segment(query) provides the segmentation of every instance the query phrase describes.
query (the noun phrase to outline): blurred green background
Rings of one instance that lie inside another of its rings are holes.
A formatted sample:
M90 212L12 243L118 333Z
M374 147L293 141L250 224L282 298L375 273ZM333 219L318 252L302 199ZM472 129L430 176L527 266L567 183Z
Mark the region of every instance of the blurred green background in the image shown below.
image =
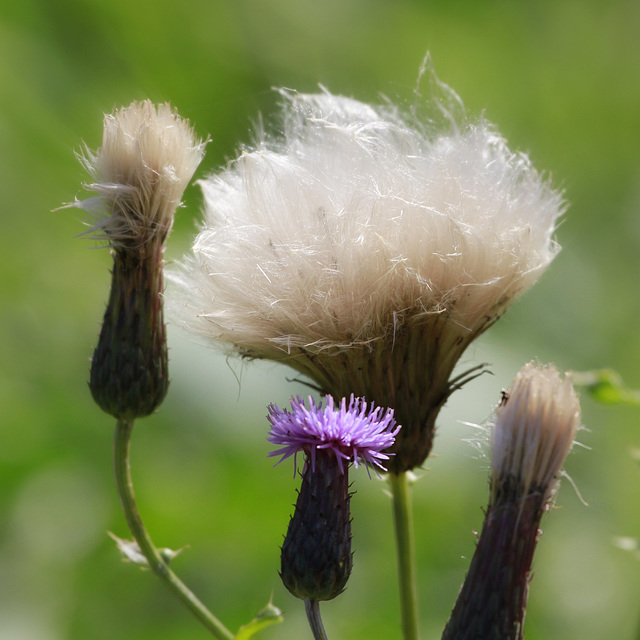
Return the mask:
M0 640L196 640L208 636L150 575L121 562L107 531L127 536L111 476L112 421L92 404L87 386L88 366L108 292L109 253L75 236L84 230L79 210L51 211L82 193L84 174L73 155L84 141L94 149L100 143L102 114L136 99L169 100L211 141L198 177L231 159L260 111L268 118L275 112L274 85L312 92L320 82L334 92L374 102L380 94L411 101L422 58L430 50L437 74L460 94L471 113L485 112L515 148L525 150L565 193L571 206L556 236L564 249L539 284L465 354L464 365L490 362L495 375L481 377L451 399L442 416L433 456L414 490L423 639L438 639L466 570L487 498L486 464L467 440L478 435L468 423L482 423L523 362L533 358L575 371L612 365L632 387L640 387L640 214L640 4L634 1L445 2L362 0L136 0L5 0L0 8ZM290 464L272 468L266 441L266 404L305 390L286 369L273 365L230 361L171 327L172 387L159 413L137 424L133 442L133 468L141 510L158 545L187 548L174 566L232 630L250 619L271 597L286 613L285 624L264 633L264 638L308 638L301 605L282 588L277 574L280 546L296 492ZM631 452L640 447L639 408L605 407L583 398L585 431L566 466L588 507L565 481L555 509L543 522L526 624L528 640L635 639L640 611L640 560L613 544L616 536L640 536L640 469ZM389 502L381 482L354 472L355 567L347 592L322 608L330 638L400 638ZM166 255L175 260L187 249L199 216L199 191L191 186Z

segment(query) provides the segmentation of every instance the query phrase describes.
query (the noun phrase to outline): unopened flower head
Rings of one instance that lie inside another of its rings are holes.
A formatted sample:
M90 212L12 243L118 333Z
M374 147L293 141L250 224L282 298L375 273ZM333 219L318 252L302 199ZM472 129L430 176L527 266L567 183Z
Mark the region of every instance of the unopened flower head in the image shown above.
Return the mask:
M500 406L496 410L491 449L492 491L496 492L509 479L515 480L525 496L534 491L542 492L547 500L555 488L565 460L573 445L581 420L580 404L569 374L562 377L553 365L544 366L528 363L519 372Z
M328 394L324 408L310 397L308 409L300 397L291 399L291 411L281 410L275 405L270 405L268 419L272 427L267 440L281 447L269 455L282 456L281 461L301 451L305 453L305 463L301 473L302 483L281 552L281 577L286 588L296 597L309 601L329 600L340 594L346 586L352 567L350 499L348 472L351 463L357 464L359 458L366 465L384 469L382 462L390 457L382 451L391 446L400 428L395 423L392 410L367 405L365 398L343 398L336 408L332 397Z
M87 149L81 158L95 182L87 186L98 196L69 205L84 209L93 217L95 224L88 233L106 241L111 248L114 261L110 296L91 366L90 387L94 400L106 412L120 419L132 419L150 414L164 399L168 386L168 361L162 299L164 243L172 227L174 214L184 191L203 155L204 144L196 140L188 124L167 104L156 107L147 100L118 110L114 114L105 116L102 147L95 152Z
M270 405L268 419L272 426L268 438L269 442L283 447L270 453L271 456L282 456L281 461L301 451L305 453L310 460L311 466L315 466L316 454L318 450L326 450L334 454L339 467L343 471L344 463L358 465L359 460L369 467L377 467L384 470L383 461L390 458L383 451L391 446L400 428L393 418L393 410L368 405L365 399L351 396L348 405L346 398L342 398L338 407L334 407L333 398L328 394L324 408L310 396L308 409L302 398L298 397L291 400L291 411L282 410L275 404Z
M163 242L171 229L176 209L180 204L183 193L203 156L205 144L196 138L187 120L181 119L168 103L157 106L148 101L134 103L105 116L102 145L96 152L86 148L80 159L94 180L87 188L98 193L96 197L77 202L72 205L84 209L92 216L94 223L89 233L96 238L103 239L116 249L138 248L156 238Z
M451 90L432 77L434 92L424 109L427 114L446 114L444 128L416 112L404 113L391 104L373 106L325 92L309 95L283 90L282 136L274 137L258 132L258 142L230 165L200 183L205 197L204 222L182 269L172 275L182 293L173 305L189 329L204 336L225 343L242 356L281 360L310 378L325 392L341 398L353 393L394 409L403 429L395 444L391 469L398 472L420 465L430 450L436 415L449 395L463 381L450 382L452 370L468 344L503 313L510 303L535 282L559 250L552 237L563 200L532 167L526 155L511 152L496 130L484 120L470 121Z
M543 514L547 510L565 460L571 448L580 423L580 406L569 375L562 378L553 366L540 366L530 363L521 370L497 409L493 430L490 484L491 493L482 530L468 572L443 636L443 640L463 640L477 638L500 638L504 640L522 640L533 558L539 535L539 527Z

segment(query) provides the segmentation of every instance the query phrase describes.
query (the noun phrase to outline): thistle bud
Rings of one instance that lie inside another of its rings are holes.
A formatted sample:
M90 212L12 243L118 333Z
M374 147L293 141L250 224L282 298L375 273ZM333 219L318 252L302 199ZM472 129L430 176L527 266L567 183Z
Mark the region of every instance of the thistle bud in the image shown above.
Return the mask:
M569 376L562 378L553 366L541 367L528 363L518 374L511 388L496 411L492 440L490 499L484 523L470 567L443 636L443 640L472 640L494 638L502 640L521 640L529 589L531 565L538 538L541 518L549 506L557 486L563 464L572 446L580 421L580 405Z
M333 599L345 589L352 567L350 501L348 470L351 463L357 465L359 460L369 467L384 469L382 462L390 457L382 451L391 445L400 427L396 426L392 410L383 412L381 408L368 407L364 399L351 397L349 405L343 397L338 409L334 408L332 396L327 396L325 409L309 397L309 410L300 397L291 401L292 412L283 411L274 405L270 405L268 418L272 426L268 439L271 443L283 446L269 455L282 455L282 460L301 451L305 454L302 484L284 543L281 556L281 577L285 586L295 596L306 601L321 601Z
M114 261L110 296L91 366L90 387L94 400L106 412L120 419L131 419L151 414L163 400L168 387L168 362L162 297L164 243L172 227L175 212L184 191L203 155L204 143L196 140L188 122L182 119L166 104L155 107L149 100L117 110L114 114L105 116L102 146L95 153L86 148L81 160L95 181L86 187L96 192L98 196L68 205L84 209L93 219L94 224L88 232L91 236L105 241L111 249Z

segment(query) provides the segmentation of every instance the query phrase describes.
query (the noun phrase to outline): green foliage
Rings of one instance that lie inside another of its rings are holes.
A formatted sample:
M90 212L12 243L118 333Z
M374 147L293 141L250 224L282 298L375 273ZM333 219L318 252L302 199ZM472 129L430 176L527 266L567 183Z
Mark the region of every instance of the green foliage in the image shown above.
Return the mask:
M256 616L252 621L241 627L235 637L235 640L248 640L261 631L275 624L283 623L282 612L270 601L267 606L260 610Z
M196 640L207 636L150 574L122 564L106 530L128 537L112 481L111 445L114 423L94 406L87 387L89 364L108 294L110 257L87 240L73 238L84 230L78 210L51 211L82 193L85 176L73 155L82 145L99 146L103 113L137 99L168 100L192 121L199 135L213 138L197 178L232 158L260 110L269 123L276 98L272 85L314 91L320 81L333 92L373 101L382 93L412 103L420 62L429 50L438 75L459 93L471 113L482 112L557 185L564 187L570 208L556 235L564 249L541 281L465 357L464 368L488 360L495 375L481 377L453 396L439 424L433 456L414 492L422 638L439 638L465 573L486 499L486 465L463 440L477 435L466 423L482 423L523 363L533 358L577 371L612 366L632 389L640 387L639 209L640 5L629 1L445 2L338 0L314 3L291 0L92 0L7 0L0 5L0 408L0 621L0 637L27 640ZM132 442L137 499L154 541L169 548L191 547L171 565L229 628L238 629L273 591L273 602L286 612L284 624L264 629L263 638L305 638L307 631L301 604L288 594L278 578L279 552L295 495L292 467L267 460L267 403L286 404L291 393L308 393L285 368L232 361L196 345L169 326L171 387L159 413L140 421ZM585 509L565 483L556 508L543 523L526 623L527 639L594 640L631 637L638 611L639 566L611 544L612 537L640 532L637 465L626 453L640 446L635 392L611 378L595 376L595 397L616 402L607 408L585 401L581 441L591 449L575 449L566 467L590 506ZM322 610L330 638L399 638L390 509L381 484L357 472L353 502L354 570L346 592ZM191 186L169 242L167 260L178 259L195 232L200 196Z
M640 391L631 389L625 386L621 377L617 372L611 369L601 369L597 370L584 372L574 372L573 377L576 386L581 387L594 399L602 404L611 405L615 405L626 404L636 406L640 406Z

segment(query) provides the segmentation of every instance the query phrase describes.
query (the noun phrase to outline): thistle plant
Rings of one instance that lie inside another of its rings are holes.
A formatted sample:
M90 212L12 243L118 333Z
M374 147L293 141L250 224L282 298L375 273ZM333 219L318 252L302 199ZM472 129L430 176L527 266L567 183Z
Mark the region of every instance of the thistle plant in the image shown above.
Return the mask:
M184 191L202 158L205 144L196 138L188 123L166 104L156 107L150 101L136 102L105 117L102 145L95 153L86 147L80 159L94 181L86 186L98 195L69 205L84 209L91 217L90 236L106 243L113 256L112 285L98 343L91 362L90 387L94 399L100 408L117 419L114 448L114 465L117 487L136 550L144 559L144 563L165 582L178 598L221 640L229 640L233 636L191 592L169 568L166 554L161 554L152 541L141 519L135 499L129 461L130 441L135 419L149 415L162 403L168 388L168 361L162 296L164 247Z
M382 462L390 458L384 452L393 442L401 427L395 425L393 410L369 407L364 399L351 397L349 403L343 397L338 408L333 407L333 398L328 394L324 408L310 397L308 409L300 397L292 400L290 412L271 404L268 419L272 426L268 438L271 443L282 446L269 455L282 455L281 461L300 452L306 456L301 474L302 484L282 549L281 560L281 578L287 589L295 596L303 600L314 638L321 640L326 638L319 610L319 602L333 599L344 590L352 569L350 500L352 496L349 490L348 470L352 463L357 467L359 458L368 467L384 469Z
M174 307L188 329L246 358L265 358L285 363L308 378L319 391L336 397L363 396L381 406L391 407L403 428L390 451L396 455L389 461L405 638L417 638L417 613L409 487L406 473L423 464L432 447L437 415L451 393L483 371L481 365L454 376L454 367L469 344L495 322L515 299L536 282L559 250L552 233L563 208L562 199L534 169L525 155L511 152L494 127L482 119L468 118L456 94L430 74L432 94L423 109L405 113L390 103L376 107L330 93L302 94L282 89L282 114L279 137L257 132L257 142L223 170L200 182L205 198L203 226L181 268L170 276L179 284Z
M431 95L422 107L404 111L388 102L376 107L328 93L302 94L282 89L281 135L256 134L256 143L225 168L200 182L205 197L204 218L191 252L171 274L173 311L187 328L242 357L268 359L289 365L324 396L325 403L294 397L289 411L270 404L268 440L278 447L271 456L302 458L300 491L281 551L281 579L288 590L303 601L314 639L327 639L318 605L344 591L352 569L349 468L361 464L387 476L391 490L397 554L403 639L418 639L418 605L409 473L424 463L432 449L438 413L452 393L484 371L484 364L459 373L453 371L468 345L491 326L542 274L560 249L552 237L564 205L561 197L532 167L526 155L512 152L491 123L468 117L457 95L429 72ZM114 458L117 487L134 542L114 538L127 556L153 570L216 638L246 640L280 614L273 606L233 635L167 566L173 552L155 547L140 517L132 486L129 451L134 420L154 412L168 390L168 363L163 305L163 252L177 206L202 157L205 145L171 107L142 101L105 117L102 148L81 154L97 196L71 204L90 213L89 235L108 245L114 258L111 293L91 367L90 388L97 405L117 419ZM568 376L562 379L554 368L526 365L496 412L492 438L491 497L474 557L443 638L521 640L532 562L541 517L548 508L580 420L579 405Z
M443 640L499 639L504 640L523 640L524 620L531 576L530 572L542 516L549 508L558 485L564 462L573 445L581 420L580 406L569 375L562 378L553 366L542 367L529 363L519 372L496 412L491 438L490 498L483 526L468 573L443 636Z

